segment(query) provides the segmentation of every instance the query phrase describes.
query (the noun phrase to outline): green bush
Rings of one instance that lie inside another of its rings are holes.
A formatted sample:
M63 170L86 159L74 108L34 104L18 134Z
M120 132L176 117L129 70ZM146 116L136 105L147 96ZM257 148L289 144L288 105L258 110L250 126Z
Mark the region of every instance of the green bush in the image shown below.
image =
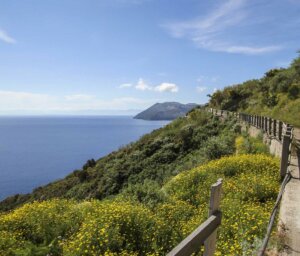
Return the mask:
M237 137L235 141L236 149L236 153L239 154L269 154L269 150L268 146L264 144L262 140L263 140L262 137L258 136L257 138L251 137L248 135L245 134L242 136Z
M253 255L258 242L263 238L271 210L278 192L279 185L278 160L265 155L236 155L215 160L191 170L183 172L172 179L162 188L155 182L148 180L143 184L130 185L118 198L100 201L96 200L77 202L70 200L57 199L27 204L13 211L0 214L0 255L6 256L13 255L51 255L55 256L64 255L68 256L113 255L164 255L180 242L206 219L211 186L219 178L223 178L223 194L221 202L221 209L223 214L222 223L219 231L216 255Z
M290 88L289 86L288 93L288 97L291 99L297 99L299 97L300 91L300 83L294 83Z

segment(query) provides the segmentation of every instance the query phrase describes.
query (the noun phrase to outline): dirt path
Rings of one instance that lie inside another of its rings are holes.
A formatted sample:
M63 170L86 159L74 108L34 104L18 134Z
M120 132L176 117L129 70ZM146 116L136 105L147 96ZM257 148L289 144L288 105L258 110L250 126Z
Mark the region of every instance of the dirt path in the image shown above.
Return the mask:
M282 199L279 217L281 229L285 232L285 245L286 249L279 255L291 255L293 256L300 255L300 171L299 167L300 159L300 148L298 145L298 149L293 146L291 162L289 169L291 170L293 178L290 181L286 186L284 194ZM300 141L300 129L294 129L293 133L294 139Z

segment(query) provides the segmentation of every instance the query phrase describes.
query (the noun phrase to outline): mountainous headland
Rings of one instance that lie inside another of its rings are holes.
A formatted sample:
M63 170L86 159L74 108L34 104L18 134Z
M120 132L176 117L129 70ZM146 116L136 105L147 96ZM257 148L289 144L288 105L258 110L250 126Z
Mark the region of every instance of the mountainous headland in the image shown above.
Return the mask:
M196 107L200 105L193 103L186 104L182 104L177 102L165 102L163 103L157 103L153 105L147 109L138 114L134 117L135 119L152 120L173 120L179 117L185 116L187 112Z

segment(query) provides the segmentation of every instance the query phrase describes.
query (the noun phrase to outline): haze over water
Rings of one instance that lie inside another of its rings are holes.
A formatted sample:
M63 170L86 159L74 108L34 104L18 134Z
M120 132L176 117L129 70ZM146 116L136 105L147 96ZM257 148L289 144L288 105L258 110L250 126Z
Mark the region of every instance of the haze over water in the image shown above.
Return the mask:
M127 116L105 116L73 117L0 117L0 200L10 195L18 193L28 193L34 188L64 177L76 169L80 169L87 160L91 158L97 159L127 144L136 140L143 135L168 123L168 121L151 121L137 120Z

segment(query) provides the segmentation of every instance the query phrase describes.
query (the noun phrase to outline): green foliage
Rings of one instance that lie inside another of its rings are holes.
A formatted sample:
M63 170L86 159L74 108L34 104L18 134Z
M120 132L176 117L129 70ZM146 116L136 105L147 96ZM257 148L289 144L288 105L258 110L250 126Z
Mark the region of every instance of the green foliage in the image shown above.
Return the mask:
M300 107L300 57L297 57L292 63L289 68L273 69L267 72L263 78L256 80L247 81L241 84L230 86L221 91L219 90L212 95L209 104L210 107L226 110L242 112L252 114L269 116L289 123L300 127L300 113L298 110Z
M231 146L233 143L233 137L231 136L224 136L223 138L217 137L212 137L205 143L204 148L205 155L207 159L211 160L221 158L219 157L224 156L232 154L234 152L234 148Z
M68 256L112 255L164 255L180 242L206 219L210 187L219 178L223 178L223 197L221 201L221 207L223 214L222 224L220 228L216 255L253 255L265 232L270 212L277 195L279 184L278 166L279 162L275 159L265 155L237 155L223 158L181 173L172 179L162 188L154 181L148 180L142 185L135 184L126 188L118 198L100 201L94 200L76 202L75 200L55 199L47 201L29 203L15 210L0 215L0 255L6 256L13 255L51 255L55 256L64 255Z
M120 198L127 200L132 200L146 205L151 208L153 208L158 204L166 201L167 199L165 193L161 190L161 186L156 182L151 180L146 180L141 184L129 184L129 186L123 190L121 195Z
M208 113L200 109L196 109L188 113L187 117L179 118L175 120L166 126L142 137L136 142L126 146L96 161L92 159L87 161L82 170L76 170L65 178L36 189L31 194L14 197L9 198L0 203L0 210L6 210L11 209L26 202L37 200L43 200L53 198L66 198L85 199L94 198L101 199L119 194L125 187L134 187L135 184L143 184L145 180L153 181L161 186L172 177L180 172L206 162L211 159L215 159L234 151L234 142L235 134L231 129L236 121L230 120L222 122Z
M238 136L235 141L236 149L236 153L239 154L269 154L269 147L262 142L262 137L258 136L257 138L250 137L249 135L245 134L242 135L244 136Z
M86 160L88 161L84 164L82 169L85 170L86 170L91 167L94 167L96 165L96 161L92 158L93 159Z
M296 83L292 84L292 85L288 90L288 97L291 99L297 99L299 97L300 91L300 82L298 83Z

